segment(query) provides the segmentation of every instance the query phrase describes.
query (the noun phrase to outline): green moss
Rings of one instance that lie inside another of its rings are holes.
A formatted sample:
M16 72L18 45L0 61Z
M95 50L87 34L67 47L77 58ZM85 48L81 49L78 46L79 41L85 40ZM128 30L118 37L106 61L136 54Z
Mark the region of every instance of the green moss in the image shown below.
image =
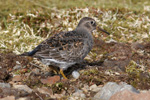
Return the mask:
M52 84L51 87L54 93L60 93L64 88L65 90L64 84L61 82L57 82L59 83Z
M97 74L99 73L97 69L91 69L87 71L84 71L83 75L86 75Z
M138 67L136 63L136 61L135 63L132 59L132 62L131 60L129 64L126 68L126 72L130 74L131 73L135 73L139 74L142 70L139 68Z
M26 70L22 69L18 69L20 70L16 70L14 73L14 74L19 75L29 72L32 72L28 69L29 70L24 69Z
M150 75L150 74L149 74L141 69L139 66L137 66L136 62L132 61L131 61L129 65L126 67L126 71L128 75L128 83L137 88L142 88L143 87L144 88L149 86L150 78L149 80ZM142 86L145 85L144 87Z

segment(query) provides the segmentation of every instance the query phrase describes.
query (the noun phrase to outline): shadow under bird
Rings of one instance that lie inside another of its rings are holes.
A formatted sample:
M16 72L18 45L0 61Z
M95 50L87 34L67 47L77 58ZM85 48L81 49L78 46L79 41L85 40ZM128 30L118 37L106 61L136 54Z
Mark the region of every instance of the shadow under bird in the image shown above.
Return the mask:
M60 68L60 74L66 79L68 78L64 75L63 70L65 70L73 65L77 63L81 63L83 60L87 55L89 53L93 46L93 38L92 34L93 30L97 29L106 33L109 35L109 33L99 27L97 27L96 22L93 18L87 17L83 17L79 22L77 26L74 30L66 32L61 32L57 34L56 34L42 42L34 49L32 51L21 54L21 56L29 56L37 58L39 58L43 64L55 66Z

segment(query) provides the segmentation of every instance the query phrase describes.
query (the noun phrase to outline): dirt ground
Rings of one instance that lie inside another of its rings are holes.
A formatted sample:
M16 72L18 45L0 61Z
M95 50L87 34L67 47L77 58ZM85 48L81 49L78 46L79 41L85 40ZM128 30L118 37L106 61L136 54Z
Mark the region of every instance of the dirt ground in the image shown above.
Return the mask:
M65 99L73 93L74 93L77 88L80 89L84 87L85 85L90 86L94 84L98 86L102 86L108 82L125 82L133 86L137 89L145 90L146 89L150 89L150 73L149 75L150 69L150 43L134 43L130 44L120 43L106 43L103 41L95 40L95 44L96 43L92 52L96 52L97 56L91 56L90 55L91 59L87 59L81 64L77 64L69 68L64 72L68 79L68 80L63 79L62 76L54 72L53 70L46 66L41 64L36 58L32 60L27 57L19 56L15 54L11 53L3 54L2 52L0 55L0 82L6 84L0 88L0 99L8 96L13 96L17 99L18 98L28 98L30 100L46 100ZM27 86L33 92L22 91L14 86L19 85ZM75 69L80 73L80 77L76 80L71 74ZM91 91L85 93L87 97L93 97L95 93ZM4 86L9 82L10 86ZM102 57L98 55L103 54ZM47 92L41 92L45 90Z

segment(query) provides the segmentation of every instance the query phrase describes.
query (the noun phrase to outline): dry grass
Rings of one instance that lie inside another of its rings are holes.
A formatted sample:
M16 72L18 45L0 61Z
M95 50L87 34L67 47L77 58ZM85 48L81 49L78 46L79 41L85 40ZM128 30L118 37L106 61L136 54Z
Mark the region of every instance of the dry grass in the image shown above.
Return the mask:
M103 36L100 32L95 32L94 35L96 37L101 36L99 37L107 42L113 41L124 42L144 42L149 41L150 35L150 21L149 16L150 6L148 6L149 2L145 0L144 1L138 0L137 2L130 0L124 0L121 2L117 0L109 0L107 3L103 0L95 0L94 2L91 0L87 2L85 1L77 0L76 2L72 1L65 0L61 1L57 0L53 1L53 0L48 1L48 0L43 1L41 0L32 0L34 1L26 0L2 0L0 3L1 7L0 12L1 12L0 17L1 21L0 22L0 48L2 52L8 50L18 54L32 49L42 41L51 35L61 31L71 30L75 28L78 22L82 17L87 16L94 18L97 22L99 26L100 26L112 34L108 37Z

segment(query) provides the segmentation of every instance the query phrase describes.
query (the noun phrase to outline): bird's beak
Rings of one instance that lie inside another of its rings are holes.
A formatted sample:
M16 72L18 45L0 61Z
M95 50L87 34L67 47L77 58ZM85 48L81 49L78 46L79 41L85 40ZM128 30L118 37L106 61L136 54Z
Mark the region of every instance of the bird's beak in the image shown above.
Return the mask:
M110 33L99 27L96 27L97 30L100 31L104 32L109 35L110 35Z

